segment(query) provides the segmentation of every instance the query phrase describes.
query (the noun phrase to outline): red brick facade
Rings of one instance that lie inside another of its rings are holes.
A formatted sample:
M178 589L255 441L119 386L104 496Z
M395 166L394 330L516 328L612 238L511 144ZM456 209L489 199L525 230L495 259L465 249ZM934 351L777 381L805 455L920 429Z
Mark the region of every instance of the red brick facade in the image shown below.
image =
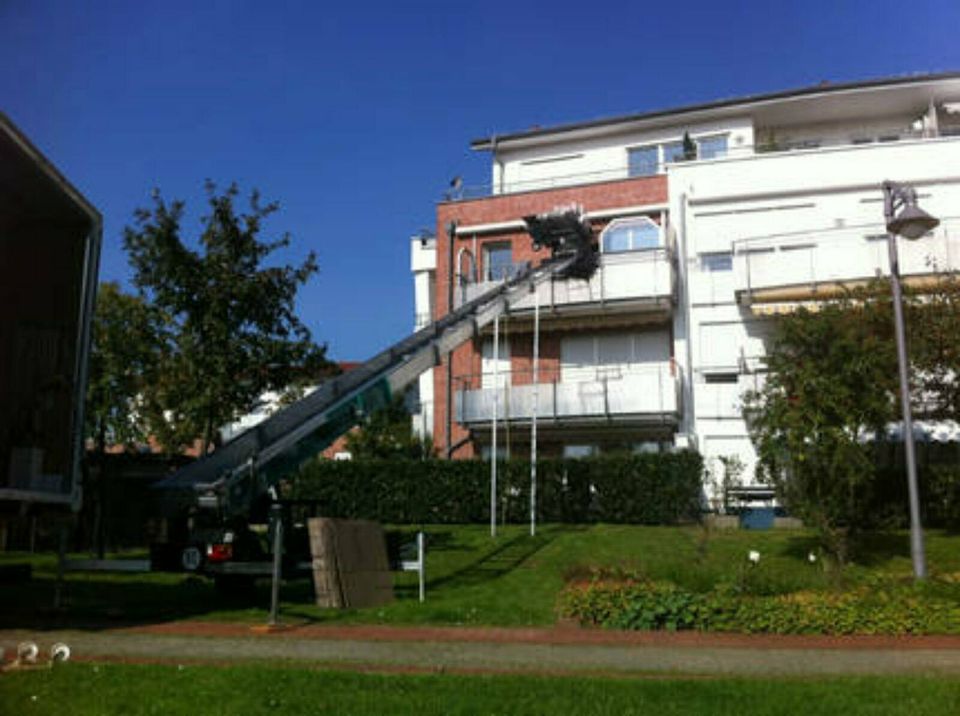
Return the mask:
M578 204L587 212L655 204L665 204L667 200L667 182L665 176L653 176L554 189L495 196L481 199L441 203L437 210L436 297L436 320L449 312L448 293L451 279L449 223L454 222L460 227L516 221L527 215L547 212L559 206ZM451 455L458 458L475 457L476 450L467 430L453 421L451 435L447 435L446 375L447 368L445 360L434 372L434 441L439 454L445 455L448 445L460 446ZM518 229L507 229L501 232L476 235L460 232L455 240L453 256L462 245L475 252L478 272L483 275L483 245L510 241L513 263L528 262L536 264L550 256L547 250L534 253L528 233ZM452 353L453 390L479 387L482 362L480 341L475 340L460 347ZM511 336L511 367L514 384L532 383L531 335ZM543 333L540 339L539 379L542 383L559 379L560 359L560 338L558 334Z

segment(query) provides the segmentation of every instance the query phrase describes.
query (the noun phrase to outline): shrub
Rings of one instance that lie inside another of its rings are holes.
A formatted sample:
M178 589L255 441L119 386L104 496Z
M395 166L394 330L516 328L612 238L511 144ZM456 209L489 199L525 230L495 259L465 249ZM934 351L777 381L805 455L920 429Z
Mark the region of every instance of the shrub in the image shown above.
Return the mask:
M848 635L853 634L960 634L960 606L948 583L919 586L889 578L878 579L844 592L821 592L805 591L768 596L739 593L733 585L721 585L708 593L696 594L671 584L630 577L619 581L600 579L570 585L560 596L559 613L586 625L625 629L687 629L710 631L755 633Z
M293 498L319 500L324 514L337 517L365 518L394 523L471 523L489 520L490 463L481 461L409 460L316 461L305 466L287 487L287 494ZM597 522L655 524L672 524L699 518L703 465L700 454L690 451L665 454L615 455L584 459L554 459L538 461L538 510L541 521L573 523ZM529 508L529 462L518 460L504 462L499 472L500 505L507 521L526 521Z

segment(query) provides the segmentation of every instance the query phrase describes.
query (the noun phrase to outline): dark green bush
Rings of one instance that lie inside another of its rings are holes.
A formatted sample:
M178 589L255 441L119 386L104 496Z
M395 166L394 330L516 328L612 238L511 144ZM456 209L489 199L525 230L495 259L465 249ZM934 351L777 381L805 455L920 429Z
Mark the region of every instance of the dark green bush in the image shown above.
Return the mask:
M634 577L618 580L600 579L572 584L561 594L559 608L561 616L575 619L584 625L637 630L690 630L753 633L850 635L855 634L960 634L960 606L957 601L955 585L950 583L921 586L891 578L879 579L846 591L806 591L773 595L746 594L729 584L722 584L707 593L694 593L667 582L655 582Z
M393 523L473 523L489 520L490 464L482 461L404 460L330 461L318 460L306 465L292 481L287 492L292 498L320 500L322 513L330 516L373 519ZM538 460L538 516L541 521L572 523L599 522L652 524L672 524L699 518L703 465L700 454L690 451L665 454L616 455L574 460ZM514 460L500 464L498 506L507 521L522 522L528 518L530 467L527 461Z

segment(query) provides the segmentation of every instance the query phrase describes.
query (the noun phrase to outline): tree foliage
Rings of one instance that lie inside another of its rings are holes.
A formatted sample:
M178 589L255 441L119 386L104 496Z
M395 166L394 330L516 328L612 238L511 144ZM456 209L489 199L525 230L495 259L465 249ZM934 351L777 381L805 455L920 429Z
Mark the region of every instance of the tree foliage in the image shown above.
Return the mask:
M303 376L314 376L325 366L324 349L314 344L307 329L294 313L297 290L318 270L312 251L300 265L265 265L273 253L290 245L289 234L268 242L259 239L265 220L278 209L277 203L263 203L257 190L251 193L246 210L238 210L239 189L235 183L220 193L212 182L206 183L209 214L201 218L202 231L194 242L184 237L184 201L166 201L154 191L152 208L136 210L134 226L125 228L124 242L134 273L134 282L142 298L165 316L164 331L160 338L162 364L156 380L150 387L149 400L157 435L168 450L202 438L205 451L214 440L216 429L250 410L264 390L284 388Z
M354 459L425 459L433 456L433 445L429 438L423 440L413 431L411 416L406 407L403 395L396 395L390 404L373 412L359 428L347 435L346 448Z
M142 402L145 390L156 379L159 365L161 325L160 316L140 297L124 293L116 282L106 282L99 287L93 322L86 410L86 435L93 439L99 452L103 452L108 444L127 445L143 442L150 432Z
M819 530L825 546L843 561L851 533L875 522L878 484L877 444L886 439L886 427L901 418L897 361L889 285L883 280L838 299L820 304L816 310L801 309L778 320L772 347L768 352L763 384L745 396L744 411L758 455L758 475L775 486L779 498L791 511ZM960 394L955 376L960 375L960 297L955 278L943 275L922 293L908 292L905 298L910 362L912 409L918 417L957 418Z

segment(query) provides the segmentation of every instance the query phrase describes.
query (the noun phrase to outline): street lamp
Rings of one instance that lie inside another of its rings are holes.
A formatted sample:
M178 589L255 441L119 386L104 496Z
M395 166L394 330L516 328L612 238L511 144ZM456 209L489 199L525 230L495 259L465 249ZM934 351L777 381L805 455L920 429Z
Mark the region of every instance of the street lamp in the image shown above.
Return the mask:
M920 516L915 453L910 397L906 345L896 236L900 235L909 240L916 240L936 227L940 222L917 206L917 195L913 186L886 181L882 185L884 197L884 211L887 233L899 373L900 389L903 418L903 430L909 499L911 539L911 555L916 579L924 579L927 575L923 535Z

